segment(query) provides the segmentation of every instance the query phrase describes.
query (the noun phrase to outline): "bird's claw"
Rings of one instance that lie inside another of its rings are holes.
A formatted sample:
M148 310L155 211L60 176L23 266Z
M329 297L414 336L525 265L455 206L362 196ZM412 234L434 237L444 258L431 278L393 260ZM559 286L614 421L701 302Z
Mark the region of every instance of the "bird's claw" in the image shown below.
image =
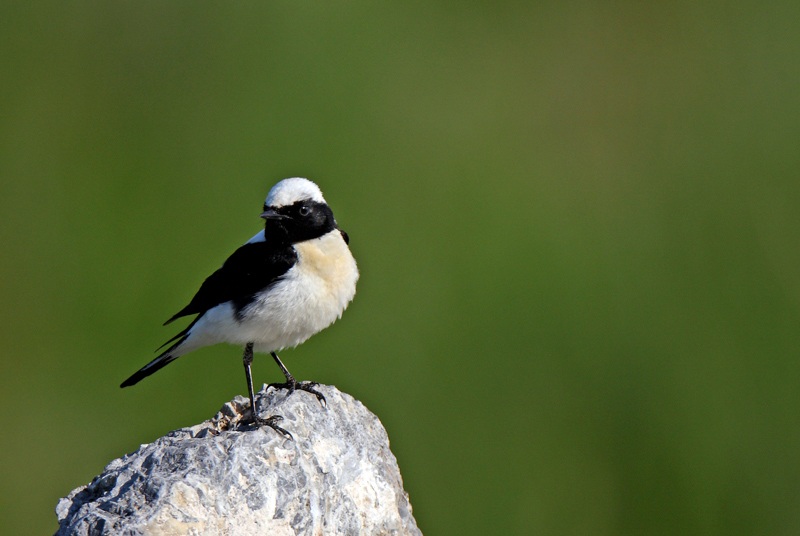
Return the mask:
M280 434L286 439L290 440L294 440L292 434L283 428L277 425L277 423L283 420L283 417L279 415L274 415L267 418L256 417L252 420L254 425L264 425L268 426Z
M318 382L313 382L309 381L301 382L293 381L295 382L273 383L268 384L268 387L272 387L276 389L284 389L288 390L290 394L297 390L301 390L313 394L324 408L327 408L327 402L323 394L314 388L315 386L319 385Z

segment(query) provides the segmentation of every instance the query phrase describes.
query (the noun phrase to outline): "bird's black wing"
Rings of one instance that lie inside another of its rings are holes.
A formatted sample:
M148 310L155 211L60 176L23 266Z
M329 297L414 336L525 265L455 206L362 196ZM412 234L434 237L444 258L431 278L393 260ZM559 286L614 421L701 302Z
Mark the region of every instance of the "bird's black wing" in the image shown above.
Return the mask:
M203 313L217 305L229 301L233 301L236 315L253 300L254 295L278 281L297 261L296 251L289 245L277 247L266 242L247 243L235 251L220 268L207 278L189 304L167 321L165 324L183 316ZM163 345L175 342L157 357L122 383L121 388L133 385L178 358L171 353L186 340L191 329L201 316L197 316L189 325Z
M165 325L180 317L202 313L226 301L233 301L238 311L250 302L255 294L278 281L297 261L297 255L291 245L277 247L266 242L255 242L243 245L230 256L221 267L206 279L188 305L182 309L167 321Z

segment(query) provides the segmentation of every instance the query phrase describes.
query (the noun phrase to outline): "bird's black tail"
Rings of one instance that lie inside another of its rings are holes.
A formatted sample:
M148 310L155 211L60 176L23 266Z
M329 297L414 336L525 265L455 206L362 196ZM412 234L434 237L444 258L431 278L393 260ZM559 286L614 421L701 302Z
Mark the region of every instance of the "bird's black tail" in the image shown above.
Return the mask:
M159 370L179 357L178 355L172 355L172 352L188 338L188 332L191 327L191 325L183 331L165 343L165 345L177 339L177 341L166 350L123 382L120 386L122 388L134 385L146 377Z

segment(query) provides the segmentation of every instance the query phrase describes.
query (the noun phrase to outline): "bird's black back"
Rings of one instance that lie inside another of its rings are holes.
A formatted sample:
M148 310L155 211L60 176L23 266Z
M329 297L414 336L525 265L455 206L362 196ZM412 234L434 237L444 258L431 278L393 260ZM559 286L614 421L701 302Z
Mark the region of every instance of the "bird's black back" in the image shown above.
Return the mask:
M165 324L184 316L203 313L221 303L232 301L237 314L252 301L254 295L277 282L297 262L297 254L290 244L278 244L267 242L253 242L241 246L226 260L222 267L207 277L189 304L168 320Z

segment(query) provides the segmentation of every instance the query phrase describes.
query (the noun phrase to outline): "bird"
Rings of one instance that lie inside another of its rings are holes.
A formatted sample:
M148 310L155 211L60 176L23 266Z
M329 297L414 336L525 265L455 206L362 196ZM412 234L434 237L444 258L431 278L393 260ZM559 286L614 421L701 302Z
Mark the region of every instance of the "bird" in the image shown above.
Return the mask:
M124 381L119 387L131 386L189 352L218 343L229 343L244 346L243 360L253 423L268 426L291 440L291 434L277 424L283 419L280 415L259 418L255 401L251 368L254 352L269 353L283 373L286 381L269 385L292 392L301 390L315 395L322 406L326 406L325 397L315 388L316 382L298 382L281 361L277 352L301 344L339 319L354 297L359 274L356 262L349 248L349 236L338 225L317 184L305 178L295 177L281 180L270 189L263 206L264 228L230 255L220 268L207 277L189 303L165 322L164 326L184 316L196 315L189 325L157 349L168 347L155 358Z

